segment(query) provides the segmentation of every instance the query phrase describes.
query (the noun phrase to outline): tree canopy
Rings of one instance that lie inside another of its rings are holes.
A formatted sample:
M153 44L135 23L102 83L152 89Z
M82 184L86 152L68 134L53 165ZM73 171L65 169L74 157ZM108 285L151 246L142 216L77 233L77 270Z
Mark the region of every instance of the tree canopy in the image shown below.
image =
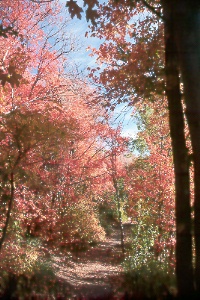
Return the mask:
M68 55L75 48L58 0L37 1L25 0L17 3L8 0L1 1L0 48L0 132L0 203L0 275L0 295L21 297L22 277L27 285L46 268L47 257L65 255L71 260L71 253L77 250L77 244L87 248L95 243L104 242L114 227L119 228L122 254L125 270L131 273L132 296L140 294L145 272L152 272L152 265L158 272L158 278L170 292L171 285L167 280L176 274L177 296L200 295L200 160L200 136L199 89L200 69L199 20L200 6L198 1L146 0L111 0L106 3L97 0L67 1L66 6L72 18L85 16L90 23L86 36L95 37L102 41L98 49L90 48L91 52L96 58L97 66L88 70L88 80L67 68L70 59ZM116 107L122 104L132 109L138 128L138 135L133 139L124 137L121 124L112 128L110 120ZM127 240L123 225L131 225L132 230ZM142 295L157 295L158 290L146 289ZM9 290L12 281L16 283ZM137 281L138 273L142 281ZM56 273L52 263L51 270Z

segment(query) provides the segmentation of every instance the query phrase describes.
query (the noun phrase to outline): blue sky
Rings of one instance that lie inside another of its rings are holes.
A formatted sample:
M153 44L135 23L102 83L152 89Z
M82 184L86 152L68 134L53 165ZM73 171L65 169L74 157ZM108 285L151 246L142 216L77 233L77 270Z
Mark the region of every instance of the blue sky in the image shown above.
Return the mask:
M69 29L77 42L78 48L77 50L69 55L69 62L72 67L76 65L83 73L87 75L87 67L95 67L95 57L90 57L90 51L87 51L88 46L97 47L100 45L100 40L96 38L90 38L92 37L85 38L85 32L88 31L88 24L83 14L82 20L78 20L75 16L74 19L70 19L69 24ZM125 105L121 104L116 108L115 113L113 119L115 122L114 126L116 126L120 123L122 123L123 130L122 135L129 137L135 137L137 133L137 127L134 121L134 119L131 115L132 110L130 108L127 112ZM60 2L63 6L64 12L68 17L68 10L65 8L66 0L60 0ZM82 7L82 0L77 0L77 4L80 4Z

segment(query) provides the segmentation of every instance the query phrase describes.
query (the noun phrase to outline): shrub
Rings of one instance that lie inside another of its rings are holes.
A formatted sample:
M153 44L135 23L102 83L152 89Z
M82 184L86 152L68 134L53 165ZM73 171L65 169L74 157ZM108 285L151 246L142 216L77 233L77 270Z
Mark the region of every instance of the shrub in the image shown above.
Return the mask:
M154 260L148 260L144 263L140 262L137 266L133 257L130 257L125 259L124 265L125 269L124 281L123 285L128 292L135 299L141 299L145 298L154 299L165 299L165 297L171 294L175 296L176 292L175 276L173 272L169 272L165 264L162 264L162 262Z

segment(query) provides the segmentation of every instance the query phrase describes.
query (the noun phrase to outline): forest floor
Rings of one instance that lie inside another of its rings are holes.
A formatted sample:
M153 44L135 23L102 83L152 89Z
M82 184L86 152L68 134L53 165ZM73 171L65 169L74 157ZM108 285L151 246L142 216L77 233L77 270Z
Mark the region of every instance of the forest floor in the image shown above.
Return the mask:
M68 285L68 294L67 298L60 298L68 300L74 299L79 300L97 300L120 299L121 297L117 288L122 285L122 279L123 269L121 265L122 259L122 252L120 238L120 229L114 229L111 235L103 242L89 248L85 251L79 252L70 259L67 257L63 259L63 257L54 257L54 264L57 270L57 276Z

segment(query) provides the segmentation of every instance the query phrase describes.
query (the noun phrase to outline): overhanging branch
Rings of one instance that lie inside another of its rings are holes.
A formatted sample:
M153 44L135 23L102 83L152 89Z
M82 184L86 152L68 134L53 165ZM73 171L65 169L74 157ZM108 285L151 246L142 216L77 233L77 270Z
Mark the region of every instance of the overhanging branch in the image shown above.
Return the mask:
M163 20L164 20L163 15L159 12L157 11L155 7L151 6L146 0L141 0L141 1L145 7L146 6L153 14L156 14L156 16L162 19Z

